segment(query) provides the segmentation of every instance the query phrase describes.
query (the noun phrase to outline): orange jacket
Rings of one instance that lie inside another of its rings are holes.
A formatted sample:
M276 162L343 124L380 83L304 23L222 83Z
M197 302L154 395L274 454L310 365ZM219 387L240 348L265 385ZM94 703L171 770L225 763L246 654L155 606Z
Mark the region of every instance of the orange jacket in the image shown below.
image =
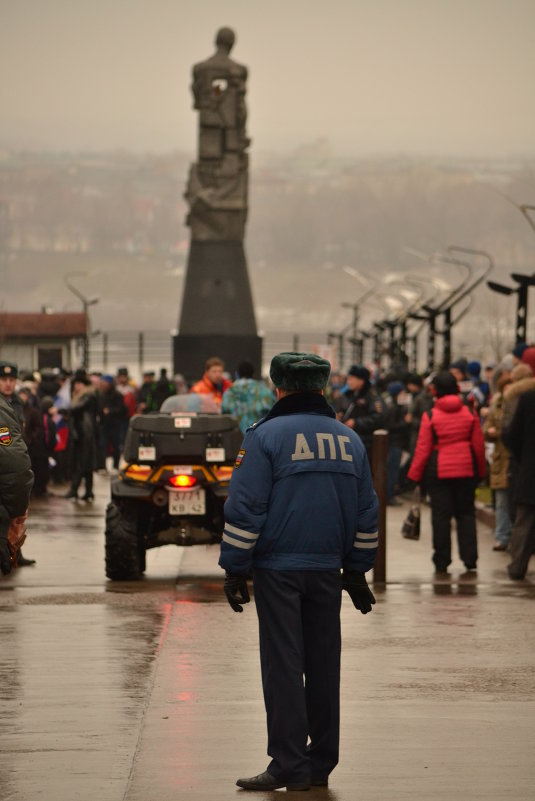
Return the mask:
M205 374L201 380L197 382L191 387L190 392L197 394L210 394L217 403L221 403L223 394L233 383L227 379L223 378L221 384L215 385Z

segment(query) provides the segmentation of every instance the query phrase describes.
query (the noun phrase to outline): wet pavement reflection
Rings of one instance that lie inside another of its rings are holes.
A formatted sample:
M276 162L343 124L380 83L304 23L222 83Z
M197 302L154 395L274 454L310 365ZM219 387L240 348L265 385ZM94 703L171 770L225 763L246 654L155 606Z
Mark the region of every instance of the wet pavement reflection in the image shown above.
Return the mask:
M146 578L139 582L112 582L105 580L103 522L109 487L108 478L97 476L95 504L90 505L53 497L32 504L25 555L38 559L35 567L22 568L0 582L0 801L158 801L236 798L235 778L260 773L267 765L255 604L234 615L224 600L216 547L179 548L168 546L148 553ZM387 586L376 588L377 604L371 616L356 615L349 599L344 598L342 617L343 638L341 760L329 787L310 789L307 799L386 801L390 799L449 799L460 794L468 799L532 799L535 774L531 752L535 729L535 588L532 571L526 582L512 583L505 576L506 555L492 552L492 534L481 526L479 573L463 576L462 565L454 561L449 578L434 578L430 561L429 525L424 516L421 542L403 541L399 533L404 509L389 510ZM254 798L273 798L274 793L256 793Z

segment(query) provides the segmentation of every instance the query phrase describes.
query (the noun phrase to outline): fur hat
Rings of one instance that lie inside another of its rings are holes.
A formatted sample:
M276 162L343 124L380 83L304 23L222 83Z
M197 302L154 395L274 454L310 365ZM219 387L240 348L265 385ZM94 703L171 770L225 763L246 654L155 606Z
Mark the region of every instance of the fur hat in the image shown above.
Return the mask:
M4 378L8 378L10 377L14 378L18 377L18 368L16 364L10 362L4 361L0 361L0 377Z
M288 391L298 391L302 392L323 390L326 386L329 378L331 366L328 361L314 354L306 353L285 352L277 354L272 360L270 367L270 376L273 383L277 388Z
M352 365L348 371L348 375L350 375L364 380L370 382L370 371L365 366L361 365Z

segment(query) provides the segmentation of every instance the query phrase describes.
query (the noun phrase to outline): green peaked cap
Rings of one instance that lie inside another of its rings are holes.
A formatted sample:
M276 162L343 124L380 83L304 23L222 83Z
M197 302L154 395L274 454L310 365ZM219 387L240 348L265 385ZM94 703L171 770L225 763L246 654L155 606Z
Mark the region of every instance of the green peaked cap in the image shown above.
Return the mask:
M270 377L276 387L289 391L316 391L323 390L327 384L331 369L330 362L312 353L283 352L278 354L272 359L270 369Z

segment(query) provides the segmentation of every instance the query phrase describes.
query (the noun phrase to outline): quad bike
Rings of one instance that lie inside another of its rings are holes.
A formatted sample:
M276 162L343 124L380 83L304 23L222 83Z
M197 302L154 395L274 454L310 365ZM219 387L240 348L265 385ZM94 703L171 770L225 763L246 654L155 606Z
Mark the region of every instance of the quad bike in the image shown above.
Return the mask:
M242 442L242 435L236 422L228 415L186 411L162 412L133 416L130 422L123 454L124 465L111 486L111 500L106 511L105 552L107 577L114 580L138 580L145 571L147 550L167 544L188 545L215 543L221 540L224 524L223 508L235 460Z

